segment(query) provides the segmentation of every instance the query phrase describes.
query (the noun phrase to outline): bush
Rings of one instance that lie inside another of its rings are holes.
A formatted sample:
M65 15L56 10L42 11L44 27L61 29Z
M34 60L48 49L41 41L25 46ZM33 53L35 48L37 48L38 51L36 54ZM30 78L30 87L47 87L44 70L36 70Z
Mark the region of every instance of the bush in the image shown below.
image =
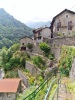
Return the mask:
M28 49L32 49L33 48L33 44L32 43L28 43L27 45Z
M38 80L42 82L43 80L42 76L40 76L39 75Z
M54 54L52 53L50 53L49 58L51 60L55 59L54 58Z
M5 72L6 71L11 69L11 64L10 63L6 63L5 67L4 68Z
M31 85L33 85L35 80L35 79L36 78L31 76L29 79L30 86Z
M48 44L44 43L40 43L39 46L42 51L44 51L45 55L48 55L50 51L50 46Z

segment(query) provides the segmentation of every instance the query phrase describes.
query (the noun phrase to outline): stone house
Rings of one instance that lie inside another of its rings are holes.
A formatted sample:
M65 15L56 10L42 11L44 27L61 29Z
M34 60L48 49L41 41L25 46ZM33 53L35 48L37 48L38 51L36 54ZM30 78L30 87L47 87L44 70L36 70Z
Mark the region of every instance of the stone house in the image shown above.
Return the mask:
M58 14L54 17L51 23L50 30L51 28L51 33L53 33L53 37L58 36L62 36L67 35L65 36L69 35L73 35L71 34L75 32L75 12L74 12L70 10L66 9L64 10Z
M33 39L29 37L25 36L26 37L22 37L20 40L20 50L23 51L21 50L26 50L26 46L28 43L32 43L33 45Z
M41 43L39 42L44 42L46 38L47 39L50 39L51 37L51 32L49 27L40 27L42 28L35 29L33 30L34 38L34 43L35 45Z
M12 79L4 79L0 80L0 100L16 100L17 95L20 91L21 93L21 79L19 78L16 78Z

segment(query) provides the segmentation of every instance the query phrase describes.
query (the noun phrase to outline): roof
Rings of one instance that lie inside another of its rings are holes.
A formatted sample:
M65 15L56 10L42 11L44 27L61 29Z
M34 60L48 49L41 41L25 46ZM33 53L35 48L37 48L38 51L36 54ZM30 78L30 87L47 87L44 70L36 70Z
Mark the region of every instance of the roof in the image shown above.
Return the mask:
M46 28L50 28L48 27L41 27L33 30L34 33L42 30Z
M63 11L58 14L53 18L55 18L62 14L62 13L67 12L74 14L75 14L75 12L67 9L64 9Z
M7 92L14 92L12 93L17 92L18 87L21 80L20 78L15 78L13 79L4 79L0 80L0 90L1 94L3 92L9 93Z
M53 24L56 18L62 14L62 13L67 12L74 14L75 14L75 12L67 9L64 9L64 10L55 16L52 21L51 24L50 28L53 27Z

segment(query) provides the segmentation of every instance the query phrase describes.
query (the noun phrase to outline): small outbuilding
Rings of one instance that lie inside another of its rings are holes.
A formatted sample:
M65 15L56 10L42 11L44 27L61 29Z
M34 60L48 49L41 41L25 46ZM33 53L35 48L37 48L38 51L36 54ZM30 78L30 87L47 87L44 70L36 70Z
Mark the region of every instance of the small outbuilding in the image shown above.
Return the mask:
M19 78L15 78L13 79L4 79L0 80L0 100L16 100L17 94L21 92L21 79Z
M22 37L20 40L20 49L21 51L26 50L26 47L28 43L34 44L33 43L33 39L29 37L25 36L26 37Z

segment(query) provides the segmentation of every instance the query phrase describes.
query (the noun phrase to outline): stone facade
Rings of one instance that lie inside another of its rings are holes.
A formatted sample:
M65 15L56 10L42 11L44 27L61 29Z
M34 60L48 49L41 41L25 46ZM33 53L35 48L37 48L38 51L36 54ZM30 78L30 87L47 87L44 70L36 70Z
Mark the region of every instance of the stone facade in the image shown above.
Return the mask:
M32 43L33 45L33 40L31 38L27 37L24 37L20 39L20 50L24 50L22 49L26 50L26 46L28 43Z
M19 69L18 71L18 75L21 79L25 86L26 87L28 87L29 86L27 77L24 75L23 74Z
M73 61L70 73L70 78L75 80L75 58L74 61Z
M33 30L34 38L34 43L35 45L40 43L41 42L45 41L44 40L44 38L46 38L50 39L51 37L51 32L49 28L48 27L42 28L44 27Z
M75 36L69 37L68 37L64 36L66 37L61 37L53 38L48 40L48 43L51 47L51 49L54 54L56 59L59 60L61 51L61 46L67 45L68 46L75 46Z
M67 9L64 10L54 17L51 24L51 29L54 37L58 36L59 34L61 36L74 34L75 32L75 12L71 11Z
M0 93L0 100L16 100L17 94L15 93Z

